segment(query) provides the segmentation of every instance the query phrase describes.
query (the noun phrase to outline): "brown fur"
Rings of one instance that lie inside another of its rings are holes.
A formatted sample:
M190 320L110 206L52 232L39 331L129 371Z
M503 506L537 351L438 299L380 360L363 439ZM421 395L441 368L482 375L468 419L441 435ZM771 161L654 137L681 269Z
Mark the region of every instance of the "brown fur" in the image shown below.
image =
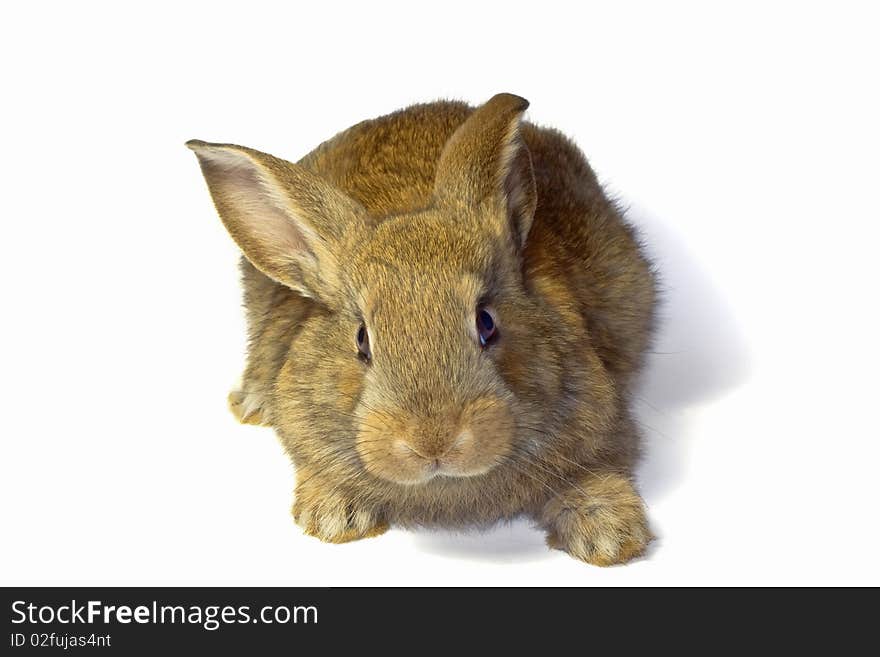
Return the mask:
M639 440L629 414L630 389L649 339L655 298L655 279L632 231L602 191L582 153L560 133L521 122L525 100L502 93L477 109L453 101L419 105L353 126L294 164L239 146L192 142L222 220L245 253L242 268L251 343L242 388L230 394L230 406L240 421L273 425L297 468L294 517L307 533L333 543L382 533L388 525L485 525L526 512L548 531L548 543L592 564L609 565L641 555L650 537L642 503L630 480ZM500 333L496 343L480 348L474 318L479 304L493 312ZM372 359L360 358L355 338L362 321L368 330Z

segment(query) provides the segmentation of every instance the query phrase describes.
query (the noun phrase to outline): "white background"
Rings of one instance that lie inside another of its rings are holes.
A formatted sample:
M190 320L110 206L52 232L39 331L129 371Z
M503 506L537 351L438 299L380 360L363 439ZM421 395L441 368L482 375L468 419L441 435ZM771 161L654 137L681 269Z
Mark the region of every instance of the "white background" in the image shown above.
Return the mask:
M878 247L878 21L867 3L646 4L442 2L389 5L150 3L138 11L123 3L5 4L0 17L2 290L2 420L0 584L187 585L533 584L552 585L749 584L879 584L877 495ZM664 322L637 403L648 451L639 476L658 540L644 560L611 570L591 567L544 548L542 536L524 521L480 535L393 531L380 538L336 547L302 535L289 516L293 473L271 430L236 425L224 399L241 370L244 338L234 246L216 216L195 159L182 143L190 138L241 143L295 160L344 127L416 101L452 97L478 103L503 90L529 98L531 120L563 129L581 145L609 191L630 207L630 219L642 229L665 279Z

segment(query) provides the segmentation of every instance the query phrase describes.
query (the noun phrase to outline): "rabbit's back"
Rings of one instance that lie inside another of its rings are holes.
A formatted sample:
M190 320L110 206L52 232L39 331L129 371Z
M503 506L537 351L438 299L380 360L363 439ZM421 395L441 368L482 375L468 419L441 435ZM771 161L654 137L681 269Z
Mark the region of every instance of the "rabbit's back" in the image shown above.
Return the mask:
M299 164L311 169L358 201L374 216L382 216L414 210L426 206L430 202L436 168L443 148L449 138L475 109L464 103L452 101L437 102L415 105L382 117L361 122L329 139L303 158ZM578 195L584 200L604 200L595 176L578 148L557 131L523 123L523 136L531 153L539 194L547 201L561 193L565 196Z
M363 121L331 138L302 159L299 164L312 170L344 191L377 217L414 210L426 206L431 198L435 169L445 142L473 110L462 102L437 102L416 105L379 118Z

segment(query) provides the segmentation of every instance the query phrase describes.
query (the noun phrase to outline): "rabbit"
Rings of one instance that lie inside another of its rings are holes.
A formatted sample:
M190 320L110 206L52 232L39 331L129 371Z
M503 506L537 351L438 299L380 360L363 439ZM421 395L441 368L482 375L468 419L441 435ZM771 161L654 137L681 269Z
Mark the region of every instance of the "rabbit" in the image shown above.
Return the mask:
M548 545L596 566L618 564L643 555L653 537L632 474L639 452L639 435L630 410L631 391L653 331L657 276L633 229L603 191L582 152L562 133L523 121L527 100L504 92L476 108L452 100L419 104L355 125L322 144L295 164L243 146L190 140L218 214L242 252L241 269L249 334L248 356L240 390L231 392L228 405L240 421L273 427L296 469L293 517L306 533L333 544L379 535L391 526L483 527L524 515L545 531Z

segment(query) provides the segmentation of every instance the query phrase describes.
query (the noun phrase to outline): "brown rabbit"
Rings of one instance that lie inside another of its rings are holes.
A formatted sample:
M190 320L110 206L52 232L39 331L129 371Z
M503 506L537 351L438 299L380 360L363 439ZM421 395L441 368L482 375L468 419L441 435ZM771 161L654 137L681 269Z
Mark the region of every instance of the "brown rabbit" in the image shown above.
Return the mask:
M458 101L418 105L353 126L294 164L245 147L191 141L221 219L244 253L242 268L250 336L248 360L241 390L230 393L230 406L241 421L274 426L297 469L293 516L306 532L325 541L340 542L381 534L392 523L403 525L480 526L526 513L547 530L548 544L595 565L616 564L642 554L651 537L641 499L631 479L640 441L629 408L631 387L651 333L656 281L631 228L604 194L582 153L560 133L520 122L528 101L501 93L476 110Z

